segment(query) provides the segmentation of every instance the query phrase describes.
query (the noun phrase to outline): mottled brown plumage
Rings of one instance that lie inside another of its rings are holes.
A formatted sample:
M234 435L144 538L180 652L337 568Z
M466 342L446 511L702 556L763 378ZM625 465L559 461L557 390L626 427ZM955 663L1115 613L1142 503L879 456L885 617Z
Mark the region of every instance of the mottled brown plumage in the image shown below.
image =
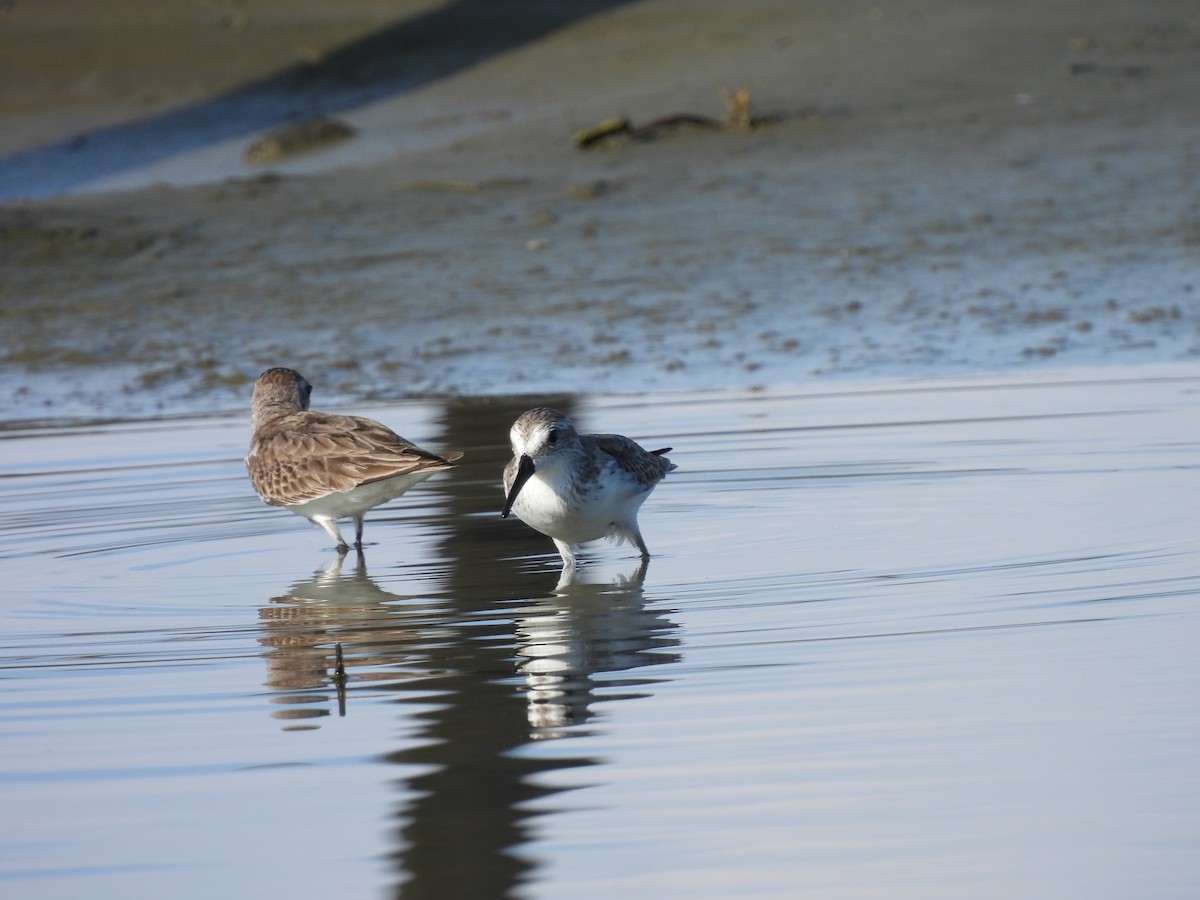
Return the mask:
M318 524L337 541L340 550L348 548L336 526L337 518L353 517L356 527L356 548L362 545L363 513L404 493L412 485L452 466L462 453L433 454L406 440L379 422L361 417L327 414L308 410L312 386L294 370L275 367L264 372L256 382L252 403L252 439L245 463L253 488L265 503L286 508Z

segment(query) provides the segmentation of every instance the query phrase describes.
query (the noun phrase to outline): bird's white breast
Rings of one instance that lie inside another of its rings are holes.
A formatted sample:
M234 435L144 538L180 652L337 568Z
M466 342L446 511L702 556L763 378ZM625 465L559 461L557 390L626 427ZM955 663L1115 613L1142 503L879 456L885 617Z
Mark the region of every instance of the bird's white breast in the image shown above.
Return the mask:
M512 508L522 521L544 534L571 544L584 543L607 536L614 526L633 521L648 492L632 492L628 479L616 478L610 473L602 473L598 483L576 486L568 483L572 473L552 469L535 472L524 485Z

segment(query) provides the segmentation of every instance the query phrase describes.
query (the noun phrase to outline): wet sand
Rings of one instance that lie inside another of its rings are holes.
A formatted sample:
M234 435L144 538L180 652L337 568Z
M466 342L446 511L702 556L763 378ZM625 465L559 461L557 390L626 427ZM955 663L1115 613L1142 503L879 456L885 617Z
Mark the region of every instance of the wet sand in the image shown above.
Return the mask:
M830 3L663 3L516 4L341 5L334 21L324 4L224 3L171 15L135 2L115 4L107 24L79 4L16 4L4 10L0 183L0 420L112 417L242 409L251 379L266 365L292 364L306 372L326 405L465 393L675 390L799 382L844 375L920 376L1036 366L1191 360L1200 355L1197 281L1200 30L1190 3ZM745 86L763 126L745 131L683 127L580 151L571 135L614 115L642 124L679 112L724 117L721 91ZM353 137L267 166L246 164L245 149L274 128L321 114L353 127Z

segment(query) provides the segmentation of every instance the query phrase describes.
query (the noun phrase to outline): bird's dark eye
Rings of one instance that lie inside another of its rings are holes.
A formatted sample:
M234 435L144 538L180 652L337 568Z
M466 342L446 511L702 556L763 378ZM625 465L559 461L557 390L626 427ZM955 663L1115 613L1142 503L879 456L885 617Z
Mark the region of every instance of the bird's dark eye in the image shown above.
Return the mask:
M547 441L551 444L556 444L558 439L558 429L551 429L548 435Z

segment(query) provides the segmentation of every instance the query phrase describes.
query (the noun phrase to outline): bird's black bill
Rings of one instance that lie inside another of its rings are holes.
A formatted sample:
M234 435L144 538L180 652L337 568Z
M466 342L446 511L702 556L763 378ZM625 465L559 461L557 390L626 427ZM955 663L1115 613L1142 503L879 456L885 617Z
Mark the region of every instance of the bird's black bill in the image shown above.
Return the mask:
M533 460L527 455L522 455L519 460L517 472L505 501L501 514L502 518L507 518L511 511L512 506L520 491L528 479L533 475L535 468Z

